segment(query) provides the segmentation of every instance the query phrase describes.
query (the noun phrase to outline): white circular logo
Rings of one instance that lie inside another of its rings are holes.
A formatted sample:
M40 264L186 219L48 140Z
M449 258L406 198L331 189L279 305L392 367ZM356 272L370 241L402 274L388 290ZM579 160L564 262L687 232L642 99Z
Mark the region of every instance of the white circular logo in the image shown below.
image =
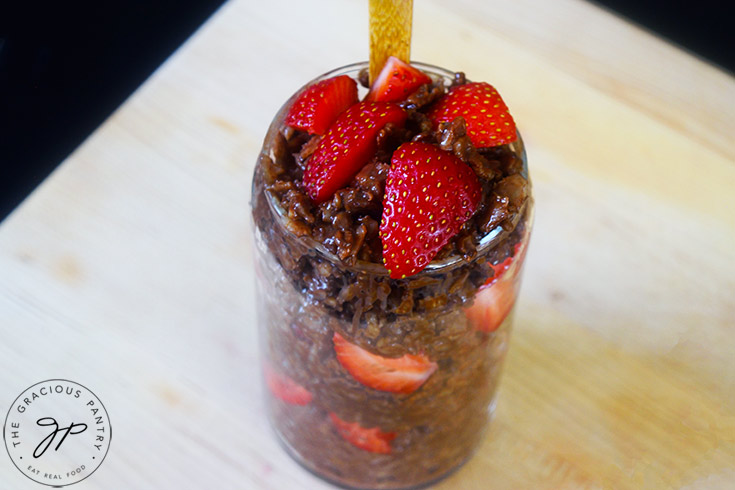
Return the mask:
M7 415L3 430L3 435L8 454L17 468L30 479L45 485L60 487L76 483L88 477L100 466L108 451L111 437L111 427L107 412L98 397L85 387L70 380L52 379L35 384L23 392L14 402Z

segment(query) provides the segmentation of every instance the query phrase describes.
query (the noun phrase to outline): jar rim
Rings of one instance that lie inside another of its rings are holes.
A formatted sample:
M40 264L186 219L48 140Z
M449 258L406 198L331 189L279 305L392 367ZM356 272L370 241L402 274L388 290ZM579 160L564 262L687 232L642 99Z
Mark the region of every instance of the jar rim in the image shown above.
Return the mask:
M310 236L299 236L290 231L285 225L290 218L272 193L266 191L266 201L270 210L277 220L283 231L322 258L345 269L381 276L389 276L389 271L380 263L357 260L352 264L348 264L326 248L322 243ZM506 231L502 226L498 225L483 236L478 243L475 256L471 260L467 260L461 255L456 253L437 261L432 261L419 272L404 279L411 280L427 275L442 273L462 265L472 263L501 242L513 229ZM324 79L345 74L356 74L368 65L367 60L342 66L324 73L303 85L282 106L274 118L264 140L271 142L273 131L280 131L284 113L290 106L294 98L308 86ZM416 66L431 75L443 78L445 82L452 80L455 72L433 65L411 60L411 66ZM517 139L507 146L522 159L523 167L522 174L529 183L526 151L520 132L516 129ZM517 226L521 219L527 212L529 199L517 213L513 228ZM270 156L271 148L262 147L260 156ZM260 162L257 162L256 172L260 170Z

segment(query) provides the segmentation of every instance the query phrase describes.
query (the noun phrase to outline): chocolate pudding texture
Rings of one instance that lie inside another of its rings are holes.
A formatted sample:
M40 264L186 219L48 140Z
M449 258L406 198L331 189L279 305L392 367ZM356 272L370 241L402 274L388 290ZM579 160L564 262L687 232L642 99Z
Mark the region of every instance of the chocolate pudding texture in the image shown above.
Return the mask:
M465 314L478 292L494 279L496 266L517 254L507 272L516 292L522 264L522 252L529 237L532 205L522 142L490 148L474 148L466 132L466 122L461 117L434 128L425 111L452 86L467 83L462 72L451 77L420 64L433 79L399 104L409 115L403 128L388 123L377 136L377 152L352 180L325 202L314 204L301 184L304 170L321 137L283 125L283 120L293 97L276 116L266 137L254 175L252 205L257 254L259 324L263 361L296 382L314 395L308 404L290 404L266 391L272 425L286 447L299 462L322 477L342 485L366 488L407 488L432 482L463 463L477 446L487 426L508 341L512 311L493 332L476 328ZM439 252L431 265L419 273L402 279L391 279L382 264L382 247L379 232L386 179L394 149L408 140L433 144L457 156L474 170L482 186L482 199L477 211ZM394 359L407 354L424 355L439 366L417 390L407 394L380 391L361 384L337 361L333 341L335 333L370 353ZM342 420L394 434L388 455L363 450L343 438L330 420L330 412ZM352 69L350 74L365 84L365 70Z

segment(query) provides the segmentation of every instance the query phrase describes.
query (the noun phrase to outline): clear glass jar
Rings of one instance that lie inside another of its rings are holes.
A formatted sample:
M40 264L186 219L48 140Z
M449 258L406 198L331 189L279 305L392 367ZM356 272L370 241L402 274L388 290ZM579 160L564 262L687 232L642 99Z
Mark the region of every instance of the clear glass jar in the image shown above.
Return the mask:
M256 257L258 325L268 413L273 428L288 452L305 467L325 479L350 488L399 489L422 486L438 480L467 461L482 439L495 406L495 396L506 351L532 219L533 203L528 182L528 195L512 222L496 227L483 237L471 261L455 255L431 263L422 272L402 280L390 279L383 265L358 261L347 264L297 227L268 189L275 177L267 169L276 161L291 158L284 149L283 120L296 94L279 111L268 130L253 178L252 203ZM353 357L369 365L376 359L416 359L428 366L418 387L398 393L372 387L337 355L336 343L351 345ZM413 63L429 75L450 85L454 73L429 65ZM365 62L332 71L306 84L343 74L356 78ZM525 152L521 138L509 146L522 163L521 175L528 181Z

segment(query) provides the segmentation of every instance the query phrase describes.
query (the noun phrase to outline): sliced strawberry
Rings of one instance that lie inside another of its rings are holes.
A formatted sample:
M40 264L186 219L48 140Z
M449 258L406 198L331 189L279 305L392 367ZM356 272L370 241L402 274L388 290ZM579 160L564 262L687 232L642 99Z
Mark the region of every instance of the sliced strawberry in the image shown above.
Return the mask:
M395 104L383 102L362 102L352 106L340 115L327 131L307 163L303 178L303 183L310 197L317 204L331 197L335 191L346 185L374 154L376 149L376 138L381 129L388 123L403 125L407 117L407 113Z
M335 332L333 339L336 356L341 365L359 382L374 389L388 392L408 394L418 389L438 368L438 363L429 360L425 355L418 355L406 354L399 358L388 358L373 354L345 340L340 334Z
M373 83L370 91L365 100L372 101L381 101L394 102L402 100L412 93L420 86L431 82L431 78L428 75L395 57L390 56L376 79Z
M273 395L277 398L287 403L297 405L307 405L312 401L313 397L311 393L305 388L286 375L278 372L268 365L264 364L263 368L266 385Z
M470 323L475 330L489 333L496 330L500 326L511 310L516 300L516 292L513 280L502 279L478 291L473 303L465 312Z
M412 142L401 145L393 154L391 168L387 179L380 232L383 245L383 261L392 278L404 278L422 270L475 212L481 197L481 186L473 170L456 156L427 143Z
M525 248L521 241L515 245L514 255L495 265L491 266L495 273L493 277L488 279L477 294L473 303L465 312L468 319L475 330L489 333L496 330L500 326L511 310L516 300L518 289L518 269L522 264L525 257Z
M517 136L515 124L506 105L493 86L485 82L474 82L454 87L429 110L428 115L435 127L442 122L450 122L460 116L465 119L467 132L474 146L478 148L496 146L514 142Z
M494 272L494 276L487 281L486 284L490 284L497 281L503 273L509 269L513 261L513 257L509 256L506 259L499 263L494 265L490 265Z
M306 88L298 97L289 110L285 121L287 125L315 134L322 135L340 114L349 107L357 102L357 83L346 74L318 82Z
M382 432L378 427L367 429L362 427L356 422L348 422L341 420L335 413L330 412L329 417L340 435L347 441L359 448L370 452L382 454L389 454L391 450L390 442L396 437L396 432Z
M490 264L490 266L494 271L494 275L485 282L484 287L498 281L501 276L509 269L517 258L521 264L525 255L525 250L521 241L518 241L514 247L514 254L505 258L503 261L497 264Z

